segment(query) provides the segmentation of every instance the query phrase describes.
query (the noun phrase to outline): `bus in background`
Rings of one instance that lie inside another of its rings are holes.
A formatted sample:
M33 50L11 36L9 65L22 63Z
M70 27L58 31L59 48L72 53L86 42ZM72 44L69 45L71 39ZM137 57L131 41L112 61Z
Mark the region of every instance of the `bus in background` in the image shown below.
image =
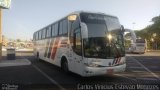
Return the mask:
M41 29L37 31L33 34L34 50L34 54L37 59L40 59L46 61L62 68L65 72L69 72L70 71L85 77L92 76L109 74L113 74L116 72L121 72L125 71L126 66L124 41L123 34L124 30L123 26L121 26L117 17L109 15L107 15L103 13L98 13L79 11L70 14L67 16Z
M127 53L133 53L144 54L146 51L147 47L147 43L145 39L137 38L136 34L135 34L134 30L129 29L125 29L125 36L124 34L125 42L125 49Z
M134 43L133 46L133 51L131 52L135 53L144 54L146 52L147 48L147 43L145 39L136 39L135 45Z

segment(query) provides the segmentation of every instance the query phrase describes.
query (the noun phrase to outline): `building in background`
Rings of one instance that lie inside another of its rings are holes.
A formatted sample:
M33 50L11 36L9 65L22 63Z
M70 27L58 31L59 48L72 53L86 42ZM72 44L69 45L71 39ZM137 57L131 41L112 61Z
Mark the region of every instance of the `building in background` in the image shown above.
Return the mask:
M2 37L2 46L7 47L8 40L3 34Z
M17 40L11 39L7 39L3 34L2 38L2 42L3 48L6 48L10 47L18 49L29 48L33 48L33 44L31 38L30 40L26 40L16 39Z

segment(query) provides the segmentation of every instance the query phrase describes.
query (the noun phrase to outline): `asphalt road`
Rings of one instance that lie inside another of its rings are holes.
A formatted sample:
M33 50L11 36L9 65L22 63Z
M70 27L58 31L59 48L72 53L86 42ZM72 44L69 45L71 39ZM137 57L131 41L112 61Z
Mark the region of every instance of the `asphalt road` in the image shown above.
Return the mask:
M35 60L32 54L32 52L19 52L16 54L18 59L19 58L26 58L32 62L32 63L33 64L24 66L4 67L0 67L0 81L1 87L0 89L4 90L6 89L2 89L7 86L11 86L16 87L17 85L18 90L25 90L23 89L30 90L95 90L93 89L102 90L109 90L114 89L119 90L128 89L150 90L160 90L160 52L150 52L143 54L127 54L127 62L126 60L127 66L126 71L122 73L116 73L112 76L106 76L108 75L101 76L97 76L93 77L85 78L73 73L65 74L60 68L53 65L49 63L43 61L39 61ZM141 85L142 86L137 86L137 85Z

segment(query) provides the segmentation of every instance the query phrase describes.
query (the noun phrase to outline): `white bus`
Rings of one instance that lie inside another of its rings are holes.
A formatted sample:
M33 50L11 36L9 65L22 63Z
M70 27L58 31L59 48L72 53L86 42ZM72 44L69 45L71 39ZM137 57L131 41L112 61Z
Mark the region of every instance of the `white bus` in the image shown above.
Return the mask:
M136 39L135 45L134 43L132 47L133 48L132 52L135 53L144 54L145 53L147 48L147 44L145 39Z
M70 71L85 77L92 76L108 74L114 74L114 72L120 72L125 71L126 66L124 41L123 34L124 30L123 26L121 26L117 17L108 15L102 13L98 13L79 11L80 12L76 12L72 13L65 17L49 25L35 32L33 36L34 46L34 54L37 59L40 59L48 62L60 67L66 72Z

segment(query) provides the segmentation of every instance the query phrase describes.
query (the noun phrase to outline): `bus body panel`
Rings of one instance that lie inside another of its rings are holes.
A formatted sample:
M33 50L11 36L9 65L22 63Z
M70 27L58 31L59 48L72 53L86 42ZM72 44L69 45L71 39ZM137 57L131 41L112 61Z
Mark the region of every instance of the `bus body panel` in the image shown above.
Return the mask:
M83 60L82 56L77 55L71 48L70 54L71 52L71 56L69 60L70 64L69 66L71 71L75 73L80 74L82 73L84 69L83 64L84 58Z
M66 56L64 57L68 58L67 54L68 54L69 49L67 45L66 43L66 45L62 44L62 41L66 39L67 38L61 37L57 37L59 38L53 38L39 41L33 42L37 45L38 45L34 50L34 55L36 56L37 51L39 54L39 58L43 60L47 61L54 64L58 66L60 66L60 60L62 56Z
M85 67L84 70L81 70L84 72L78 73L82 76L92 76L101 75L110 74L110 72L106 72L111 69L114 71L111 73L121 72L125 71L126 66L126 62L125 64L126 60L125 57L120 57L122 58L108 59L104 59L90 58L85 58L83 59L84 61L83 67ZM100 66L91 67L85 64L91 64L91 63L99 65ZM111 63L110 67L109 64L109 63Z
M44 57L47 50L47 55L48 55L50 47L52 47L52 49L52 51L55 45L54 45L57 38L47 39L43 41L36 41L36 45L38 45L40 46L36 48L37 51L35 52L39 52L39 58L45 61L53 64L57 66L61 67L61 59L63 56L67 59L68 63L68 67L70 71L78 74L82 76L92 76L101 75L110 74L106 71L109 69L113 69L113 73L117 72L121 72L125 70L126 66L125 62L125 57L123 57L112 59L106 59L90 58L82 58L82 56L77 55L72 49L72 48L68 46L64 47L65 46L60 47L61 45L61 41L68 38L60 37L62 38L58 37L60 41L59 40L57 51L53 60L50 55L50 58ZM99 64L97 65L102 65L102 67L90 67L85 65L90 63ZM54 44L49 46L48 44L51 44L52 41L53 43ZM53 55L53 51L52 52L51 50L51 55ZM111 66L109 66L109 63L111 63ZM117 65L117 64L121 64L122 65ZM46 47L41 47L44 46Z

